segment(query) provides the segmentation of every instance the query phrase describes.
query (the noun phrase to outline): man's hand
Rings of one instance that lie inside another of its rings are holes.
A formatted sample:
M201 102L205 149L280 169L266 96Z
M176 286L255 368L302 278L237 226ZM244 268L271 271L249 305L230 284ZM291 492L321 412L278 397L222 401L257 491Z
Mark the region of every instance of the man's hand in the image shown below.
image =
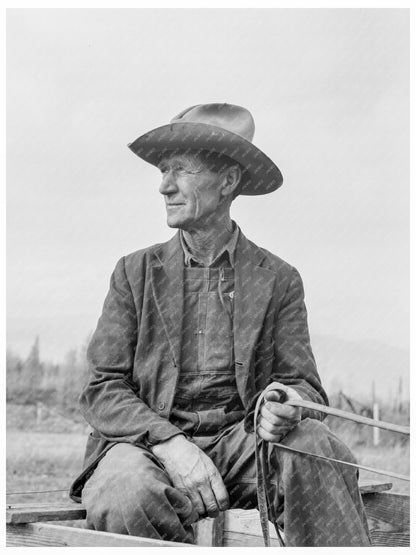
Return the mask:
M186 520L192 522L203 516L216 517L220 511L226 510L229 506L228 494L220 474L211 459L199 448L188 440L182 435L178 435L166 441L152 447L151 450L164 466L175 488L185 494L191 501L193 510Z
M268 391L265 396L263 405L260 410L260 415L258 429L259 436L264 440L272 442L278 442L301 421L301 407L295 407L279 402L279 393L275 391ZM278 385L286 394L288 400L302 400L301 397L294 389L274 381L274 385Z

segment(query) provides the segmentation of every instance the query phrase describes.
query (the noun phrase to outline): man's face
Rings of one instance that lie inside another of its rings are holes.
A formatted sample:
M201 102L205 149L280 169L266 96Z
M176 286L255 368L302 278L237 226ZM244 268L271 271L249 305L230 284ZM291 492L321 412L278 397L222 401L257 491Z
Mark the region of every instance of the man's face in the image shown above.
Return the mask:
M223 202L223 198L220 193L220 174L209 170L194 156L190 154L176 154L162 159L158 166L162 173L162 182L159 189L160 193L164 195L167 213L167 225L172 228L191 229L203 228L215 224L218 209Z

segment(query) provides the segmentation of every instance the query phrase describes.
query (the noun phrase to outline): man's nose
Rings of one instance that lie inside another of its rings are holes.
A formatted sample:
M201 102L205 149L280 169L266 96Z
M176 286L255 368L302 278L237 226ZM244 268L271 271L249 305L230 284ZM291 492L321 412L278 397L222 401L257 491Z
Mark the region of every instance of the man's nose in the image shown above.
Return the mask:
M177 190L175 178L172 171L170 170L165 172L162 176L162 180L159 188L159 192L164 195L166 195L175 192Z

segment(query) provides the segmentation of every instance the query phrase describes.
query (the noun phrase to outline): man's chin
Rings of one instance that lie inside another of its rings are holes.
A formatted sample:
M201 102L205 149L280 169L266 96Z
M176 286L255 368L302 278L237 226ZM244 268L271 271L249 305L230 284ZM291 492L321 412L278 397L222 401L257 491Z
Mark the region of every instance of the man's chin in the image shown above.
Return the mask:
M168 227L177 229L182 228L182 223L179 219L171 218L167 218L167 223Z
M172 210L167 213L167 225L171 228L185 229L194 223L194 219L191 217L184 214L181 214L179 210Z
M195 219L188 217L181 217L175 214L168 214L167 219L167 223L168 227L178 229L186 230L194 227L195 223Z

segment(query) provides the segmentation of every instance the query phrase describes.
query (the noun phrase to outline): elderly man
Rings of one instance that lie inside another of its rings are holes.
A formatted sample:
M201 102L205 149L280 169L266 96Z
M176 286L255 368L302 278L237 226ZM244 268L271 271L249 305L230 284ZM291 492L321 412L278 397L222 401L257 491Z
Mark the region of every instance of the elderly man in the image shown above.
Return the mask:
M289 399L304 399L323 404L327 403L311 351L301 277L295 268L273 254L249 241L230 217L230 207L236 196L268 194L282 185L282 176L276 165L252 143L255 122L247 109L227 104L196 105L180 113L169 124L150 131L128 146L133 152L162 171L160 190L165 199L168 226L179 230L171 240L122 257L114 271L102 314L88 350L90 379L80 398L82 412L94 430L88 440L84 470L71 487L71 498L85 502L88 528L193 543L192 522L228 508L253 508L257 506L253 409L259 395L271 382L278 382ZM369 546L368 530L354 469L277 448L274 441L336 459L354 460L348 449L323 424L319 413L283 404L272 390L262 408L257 433L270 447L270 471L267 476L270 518L280 521L288 546Z

